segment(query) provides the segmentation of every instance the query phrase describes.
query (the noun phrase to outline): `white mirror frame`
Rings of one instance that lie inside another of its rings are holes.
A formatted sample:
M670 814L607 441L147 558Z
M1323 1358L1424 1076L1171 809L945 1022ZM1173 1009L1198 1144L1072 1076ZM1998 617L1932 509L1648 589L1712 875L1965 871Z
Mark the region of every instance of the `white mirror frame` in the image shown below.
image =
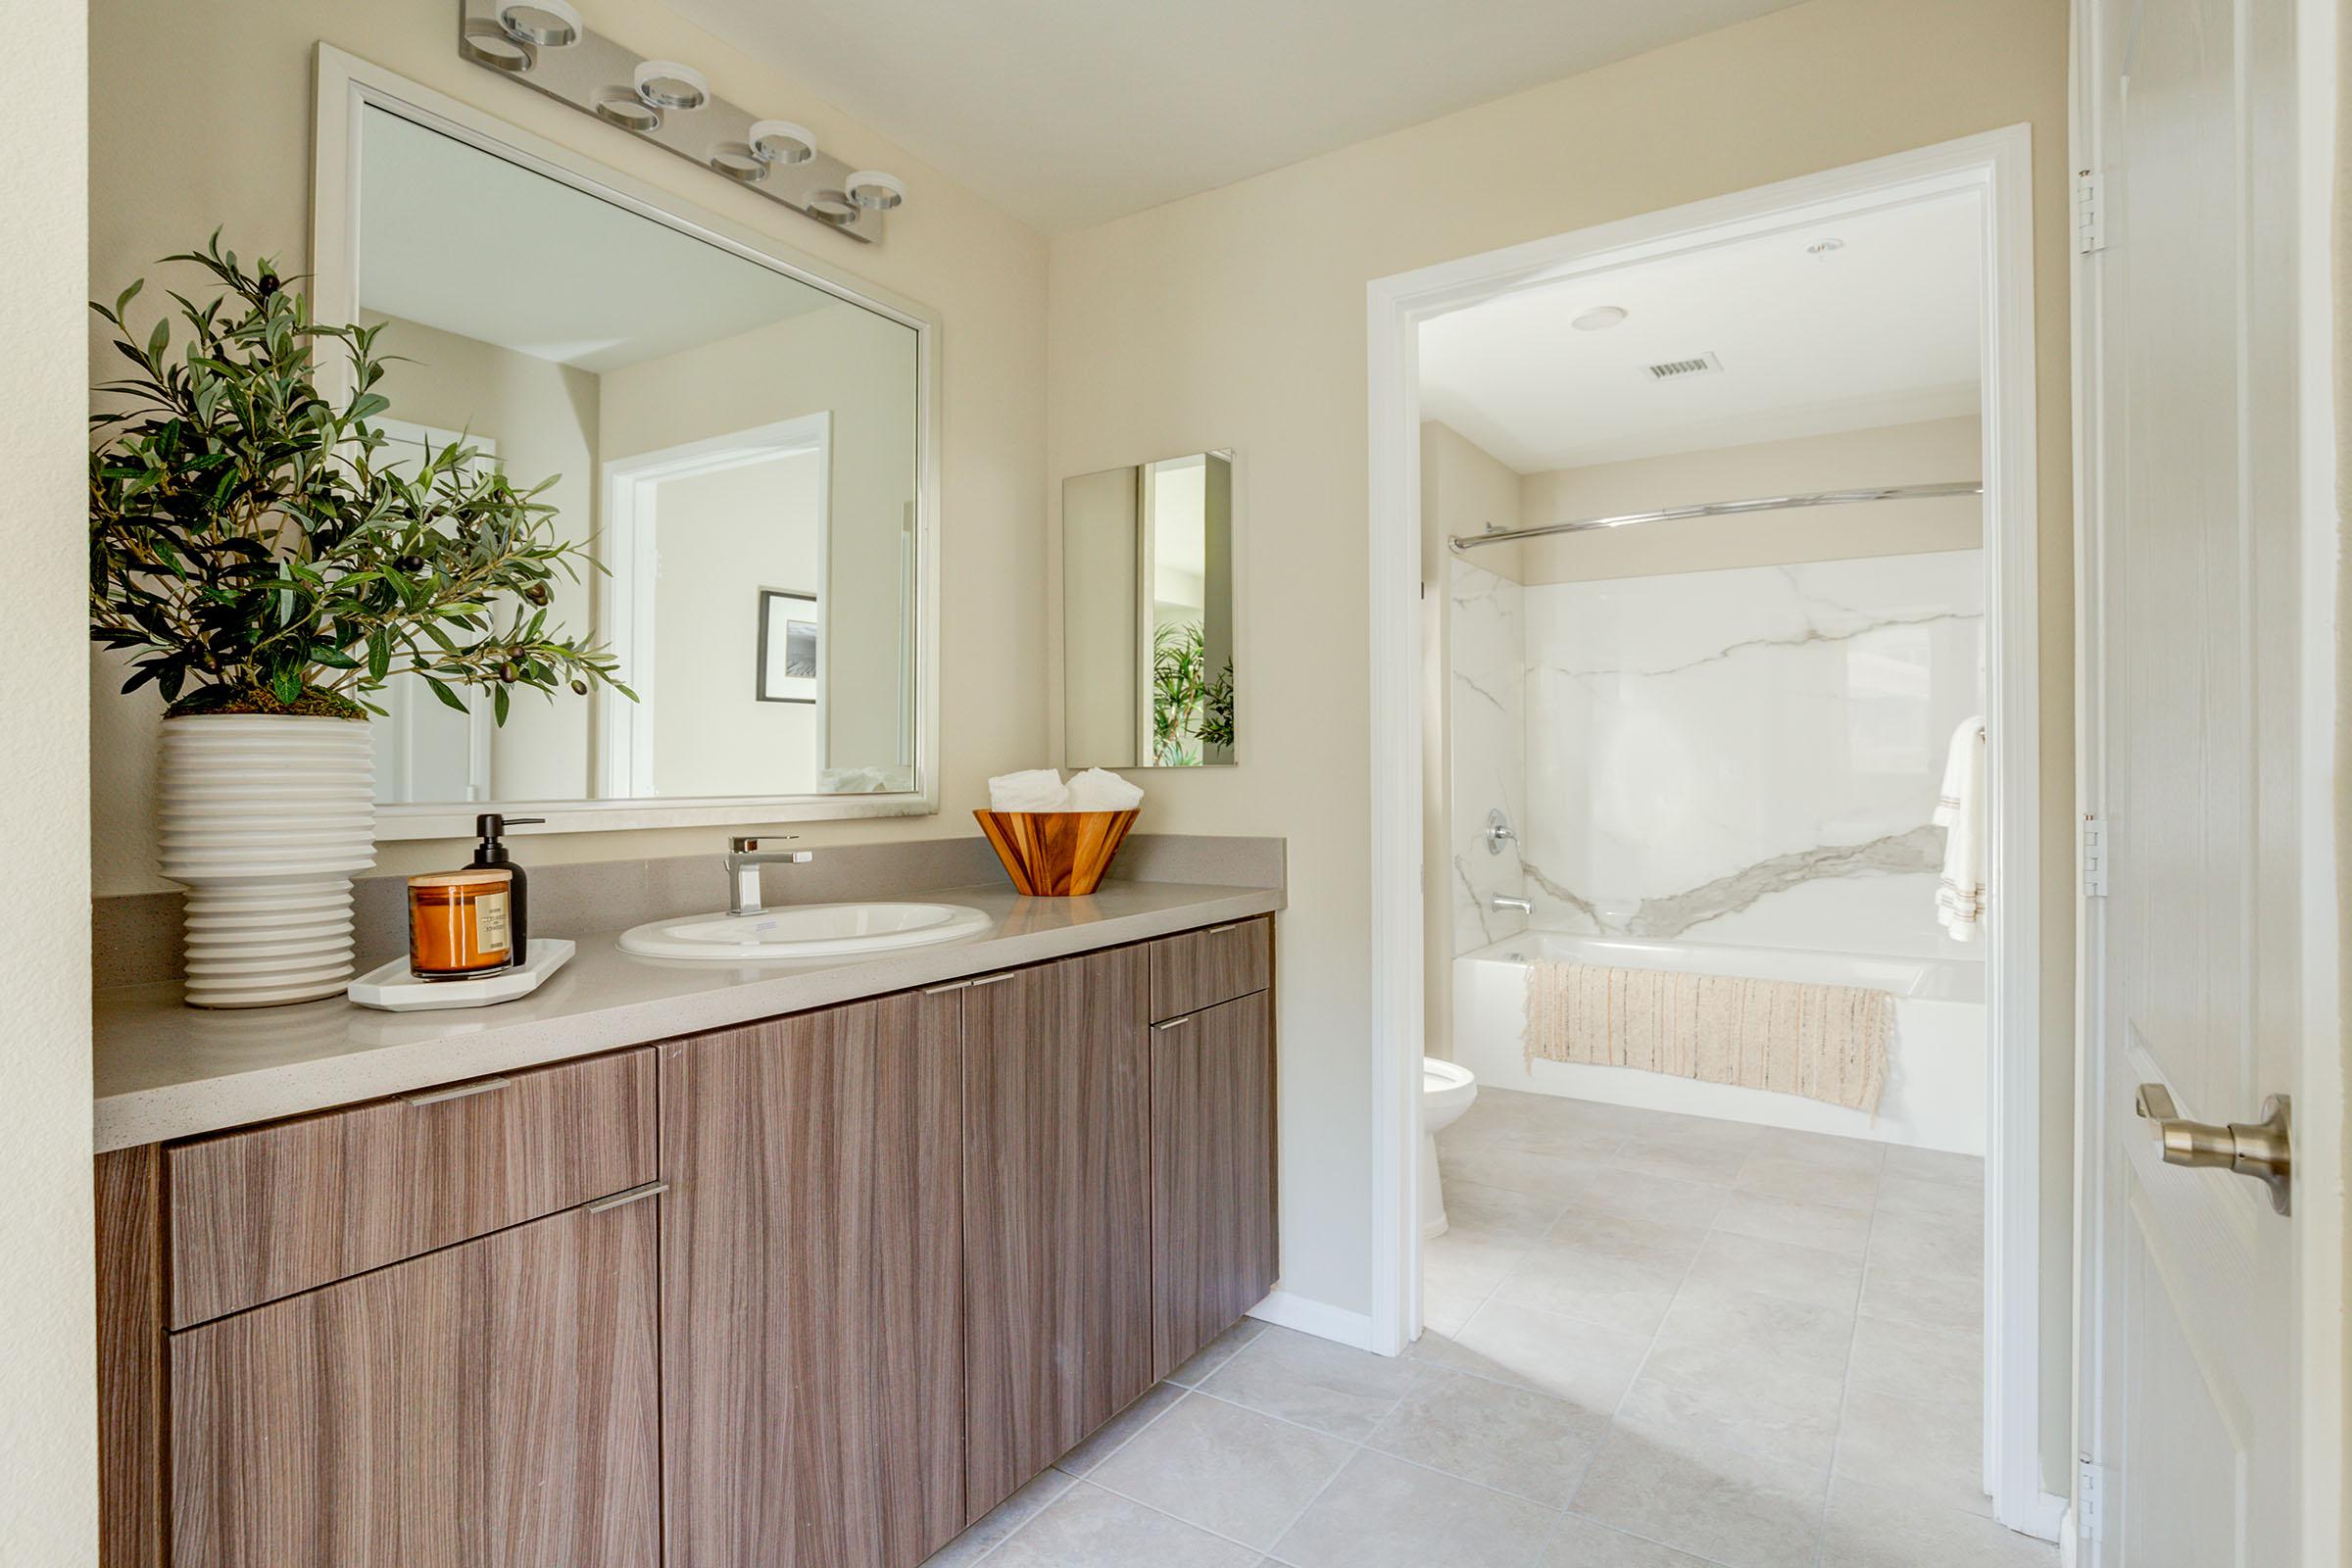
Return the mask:
M366 109L380 108L678 230L913 329L917 347L917 446L914 602L915 789L906 792L596 800L495 800L484 802L377 805L375 834L380 841L469 836L478 811L544 816L548 833L788 822L936 814L939 808L939 556L938 539L939 318L936 312L842 273L750 228L322 42L317 48L312 268L313 311L320 322L345 323L357 317L360 125ZM331 395L336 366L319 367Z

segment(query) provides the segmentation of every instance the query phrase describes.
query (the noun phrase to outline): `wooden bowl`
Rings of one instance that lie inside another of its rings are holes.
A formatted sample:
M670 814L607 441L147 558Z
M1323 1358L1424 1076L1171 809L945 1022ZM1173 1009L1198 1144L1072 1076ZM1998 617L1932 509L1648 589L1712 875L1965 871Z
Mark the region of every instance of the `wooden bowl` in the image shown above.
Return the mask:
M981 809L973 812L1018 891L1027 896L1057 897L1090 895L1099 887L1115 853L1140 813L1140 808L1121 811L1003 812Z

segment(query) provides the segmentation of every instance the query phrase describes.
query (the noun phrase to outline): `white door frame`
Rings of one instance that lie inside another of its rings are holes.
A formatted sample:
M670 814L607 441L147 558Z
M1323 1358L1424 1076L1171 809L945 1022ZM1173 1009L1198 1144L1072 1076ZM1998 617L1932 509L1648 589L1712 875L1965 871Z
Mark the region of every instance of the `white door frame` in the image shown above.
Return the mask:
M2329 870L2304 879L2301 954L2305 1037L2294 1097L2301 1448L2302 1561L2340 1564L2352 1540L2344 1483L2347 1364L2343 1032L2336 802L2340 515L2334 375L2339 356L2333 251L2337 175L2338 14L2334 0L2294 0L2299 127L2297 294L2307 353L2298 369L2303 564L2299 612L2305 629L2299 699L2305 736L2298 830L2306 863ZM2082 1466L2094 1476L2109 1446L2101 1382L2115 1333L2107 1269L2109 1148L2097 1109L2111 1093L2102 1042L2108 982L2104 899L2082 899L2078 949L2076 1439ZM2102 475L2084 438L2103 416L2095 365L2101 275L2094 257L2077 248L2072 264L2077 577L2078 798L2084 812L2104 814L2107 783L2102 725L2106 690L2100 616ZM2082 172L2105 167L2093 106L2104 62L2094 16L2083 0L2073 0L2070 96L2071 167ZM2107 1565L2105 1545L2070 1523L2068 1544L2084 1565Z
M1371 826L1374 1198L1372 1348L1394 1354L1419 1333L1419 1241L1414 1195L1422 1037L1420 579L1418 322L1509 292L1955 192L1978 192L1984 220L1982 411L1984 447L1988 760L1992 786L1990 887L2008 891L1988 938L1988 1008L1991 1036L1986 1195L1985 1341L1985 1487L2004 1525L2050 1540L2059 1536L2066 1500L2043 1492L2038 1431L2044 1347L2039 1332L2041 1186L2037 533L2030 127L2022 124L1374 280L1368 287L1370 506Z
M658 665L655 590L658 579L658 515L655 497L661 483L811 452L818 456L817 577L820 690L830 663L823 650L825 616L821 613L830 579L830 412L820 412L607 462L602 465L604 557L613 565L610 575L598 575L602 599L597 624L608 647L619 662L619 678L638 694L634 702L600 685L597 702L596 776L599 793L609 799L657 800L653 769ZM824 707L821 701L816 723L818 766L824 765Z

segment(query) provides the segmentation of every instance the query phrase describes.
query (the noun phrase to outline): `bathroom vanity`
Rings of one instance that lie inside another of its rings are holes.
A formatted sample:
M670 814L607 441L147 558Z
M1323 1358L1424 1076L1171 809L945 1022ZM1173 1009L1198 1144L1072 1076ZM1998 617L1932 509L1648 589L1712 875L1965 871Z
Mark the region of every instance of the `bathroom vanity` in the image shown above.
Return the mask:
M982 941L858 966L878 993L568 1057L529 1045L539 1063L263 1122L111 1149L98 1158L106 1553L108 1567L322 1564L911 1568L1069 1449L1263 1298L1276 1273L1271 917L1211 918L1245 901L1143 889L1124 913L1117 893L1033 932L1008 915ZM592 1039L626 976L680 983L606 945L584 953L571 1000ZM860 983L806 971L701 990L672 1008L761 1007L777 986ZM314 1092L334 1080L336 1058L294 1051ZM218 1098L144 1103L138 1115L202 1114ZM526 1040L564 1001L511 1028ZM165 1026L134 1008L120 1033Z

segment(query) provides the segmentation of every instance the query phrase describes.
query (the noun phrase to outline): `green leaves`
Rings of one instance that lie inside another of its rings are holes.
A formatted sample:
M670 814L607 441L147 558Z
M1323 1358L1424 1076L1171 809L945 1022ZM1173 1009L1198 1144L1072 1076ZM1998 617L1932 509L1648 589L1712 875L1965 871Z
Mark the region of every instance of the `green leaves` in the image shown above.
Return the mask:
M116 347L135 372L99 389L122 406L92 417L101 439L90 457L91 638L130 657L128 691L152 683L182 711L234 706L255 693L360 713L382 710L364 697L414 671L443 703L466 710L455 687L493 685L493 716L504 722L515 683L544 690L618 683L612 656L548 624L546 583L560 570L576 581L585 548L557 536L554 509L535 498L552 480L519 492L469 445L455 442L406 477L377 466L385 435L369 421L389 411L375 327L318 325L267 260L248 272L215 236L204 251L168 259L200 268L218 288L215 299L171 295L190 335L179 363L169 364L173 321L164 317L139 340L123 318L141 284L92 311L117 328ZM355 393L338 408L318 386L317 354L324 343L348 361Z

